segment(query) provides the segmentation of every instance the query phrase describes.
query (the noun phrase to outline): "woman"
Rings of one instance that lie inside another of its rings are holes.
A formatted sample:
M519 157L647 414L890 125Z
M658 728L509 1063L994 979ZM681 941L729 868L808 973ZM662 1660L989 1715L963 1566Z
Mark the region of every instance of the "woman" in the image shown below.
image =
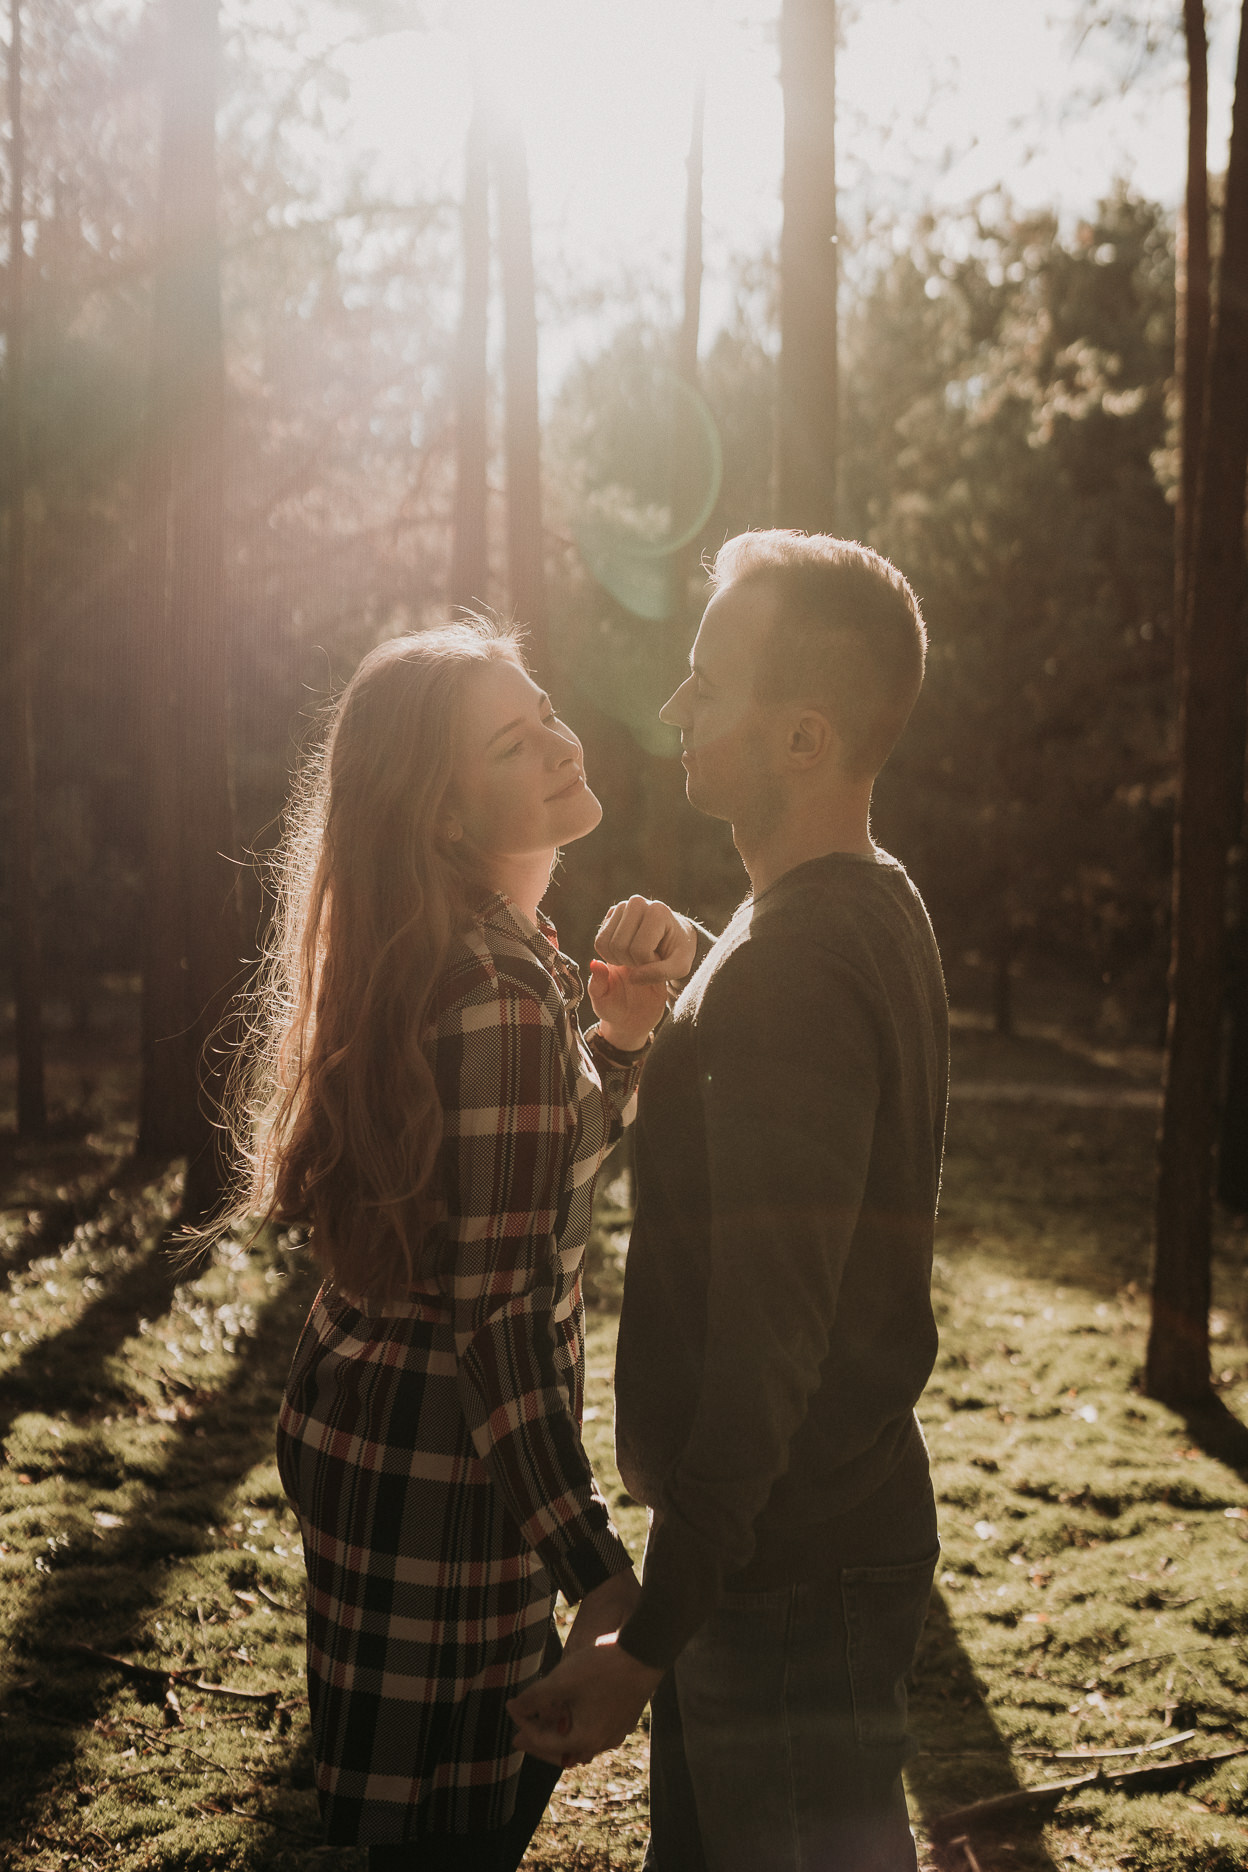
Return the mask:
M308 1685L320 1804L330 1843L370 1845L370 1872L453 1866L507 1872L519 1864L557 1774L516 1750L505 1704L559 1655L551 1618L556 1590L581 1603L569 1646L619 1627L639 1589L581 1445L583 1335L580 1272L596 1172L626 1118L665 988L593 963L589 990L599 1023L583 1041L576 1023L581 981L538 912L558 847L593 830L602 811L585 780L581 746L528 676L511 633L477 620L389 641L367 656L344 693L288 833L266 1045L262 1048L250 1200L282 1224L307 1220L326 1277L296 1351L279 1421L279 1470L301 1521L308 1577ZM658 956L693 951L692 926L653 905L645 923Z

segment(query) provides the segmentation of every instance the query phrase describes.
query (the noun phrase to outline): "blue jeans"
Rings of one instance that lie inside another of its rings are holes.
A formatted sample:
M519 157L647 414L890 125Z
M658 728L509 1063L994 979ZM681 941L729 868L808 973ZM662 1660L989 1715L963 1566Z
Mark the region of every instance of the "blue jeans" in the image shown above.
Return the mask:
M727 1593L664 1678L651 1703L651 1839L646 1872L914 1872L916 1860L901 1774L915 1747L907 1731L906 1676L912 1667L927 1608L937 1554L913 1563L843 1567L818 1580L762 1593Z

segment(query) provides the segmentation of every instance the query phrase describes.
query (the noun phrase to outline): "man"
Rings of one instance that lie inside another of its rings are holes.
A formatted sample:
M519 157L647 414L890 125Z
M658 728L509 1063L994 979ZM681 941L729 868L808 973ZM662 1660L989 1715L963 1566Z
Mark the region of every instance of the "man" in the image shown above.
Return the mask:
M913 1412L937 1351L928 1286L948 1087L947 1007L939 960L925 909L902 868L871 842L871 788L920 691L927 640L917 601L900 573L868 548L819 535L743 534L721 549L687 678L661 713L682 731L690 803L730 823L753 890L692 976L655 1039L642 1081L637 1141L638 1206L628 1260L617 1364L617 1450L624 1483L653 1513L640 1598L615 1634L575 1648L546 1680L513 1704L523 1747L565 1765L620 1742L651 1697L651 1850L654 1872L901 1872L916 1865L900 1772L910 1752L904 1687L921 1631L938 1549L927 1453ZM655 912L640 898L612 913L597 944L605 960L669 975L693 964L692 937L655 947Z

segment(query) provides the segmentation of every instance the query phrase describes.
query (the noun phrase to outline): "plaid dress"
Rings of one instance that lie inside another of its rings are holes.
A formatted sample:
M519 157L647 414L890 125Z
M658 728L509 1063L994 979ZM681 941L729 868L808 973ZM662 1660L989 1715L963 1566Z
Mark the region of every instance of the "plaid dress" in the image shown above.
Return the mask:
M430 1831L458 1833L501 1827L512 1816L521 1761L504 1703L540 1674L557 1589L571 1601L631 1565L581 1446L584 1317L579 1279L597 1169L631 1111L640 1064L577 1030L581 977L550 939L500 894L489 901L453 951L436 999L433 1062L444 1111L445 1274L414 1289L404 1301L365 1310L326 1286L317 1297L296 1351L278 1424L278 1468L300 1518L308 1580L308 1687L320 1807L330 1843L397 1843Z

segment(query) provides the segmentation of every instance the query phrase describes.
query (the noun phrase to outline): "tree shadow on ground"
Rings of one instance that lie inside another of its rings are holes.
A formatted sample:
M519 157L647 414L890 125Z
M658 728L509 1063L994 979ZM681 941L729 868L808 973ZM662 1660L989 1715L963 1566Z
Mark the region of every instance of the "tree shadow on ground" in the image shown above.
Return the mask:
M167 1590L166 1565L214 1547L226 1502L240 1482L271 1450L277 1401L294 1343L315 1289L315 1276L305 1273L287 1278L260 1312L254 1332L240 1349L229 1383L178 1425L175 1440L149 1485L151 1505L91 1547L89 1561L42 1577L18 1620L11 1656L19 1674L0 1701L9 1772L0 1801L0 1835L19 1839L37 1820L39 1807L63 1787L81 1735L99 1720L117 1683L116 1670L72 1650L78 1640L110 1652L135 1643L132 1633ZM150 1305L178 1276L157 1272L149 1255L112 1301L109 1337L114 1345L125 1335L118 1330L139 1304ZM313 1818L304 1829L274 1816L269 1822L279 1836L293 1832L303 1846L320 1847ZM289 1765L270 1781L270 1796L283 1812L292 1784ZM247 1818L260 1818L253 1793ZM274 1859L291 1850L274 1841Z
M73 1196L54 1195L30 1203L28 1224L9 1242L0 1265L0 1292L6 1289L36 1261L66 1251L80 1227L101 1219L109 1205L131 1198L162 1177L167 1166L130 1157L103 1167L84 1182L84 1186Z
M942 1813L996 1795L1013 1792L1021 1786L1008 1742L1002 1737L973 1666L961 1642L944 1598L937 1588L933 1594L913 1676L910 1700L911 1725L920 1751L906 1772L912 1810L927 1832L932 1833ZM1057 1872L1057 1866L1042 1842L1042 1822L1014 1817L1008 1840L995 1835L995 1848L1017 1872ZM946 1844L937 1848L942 1864L963 1872L968 1862L957 1848Z
M1223 1401L1215 1396L1206 1404L1190 1407L1180 1413L1192 1443L1206 1454L1228 1467L1244 1482L1248 1484L1248 1425L1235 1415Z
M115 1396L116 1387L108 1379L107 1364L115 1352L137 1331L140 1320L158 1318L168 1310L177 1289L189 1276L168 1248L168 1230L162 1226L145 1252L139 1246L152 1221L146 1216L133 1235L138 1258L119 1269L69 1326L37 1340L0 1379L0 1441L10 1432L17 1417L26 1411L43 1409L56 1413L87 1409Z

